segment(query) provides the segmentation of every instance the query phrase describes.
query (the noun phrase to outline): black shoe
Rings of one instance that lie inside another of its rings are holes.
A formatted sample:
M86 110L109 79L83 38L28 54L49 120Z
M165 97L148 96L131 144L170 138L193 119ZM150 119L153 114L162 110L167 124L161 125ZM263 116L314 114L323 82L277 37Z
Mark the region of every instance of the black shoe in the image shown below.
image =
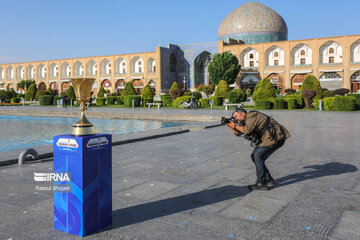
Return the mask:
M255 183L254 185L250 185L247 187L251 190L260 190L265 191L269 189L266 183Z
M273 187L275 184L274 180L275 179L271 178L270 179L266 181L267 186L269 187Z

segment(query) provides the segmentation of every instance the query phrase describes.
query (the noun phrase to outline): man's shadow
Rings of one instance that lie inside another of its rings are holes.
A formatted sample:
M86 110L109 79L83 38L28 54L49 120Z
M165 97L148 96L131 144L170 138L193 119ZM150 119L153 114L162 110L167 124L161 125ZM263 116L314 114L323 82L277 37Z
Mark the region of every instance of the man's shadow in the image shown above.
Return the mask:
M181 212L188 210L202 207L224 201L244 196L250 192L247 186L235 186L229 185L221 187L184 195L138 205L113 211L113 224L102 231L104 231L130 225L165 216ZM357 166L335 162L319 165L305 166L304 169L314 169L312 170L289 175L276 180L276 188L280 187L298 182L325 176L338 175L357 171Z

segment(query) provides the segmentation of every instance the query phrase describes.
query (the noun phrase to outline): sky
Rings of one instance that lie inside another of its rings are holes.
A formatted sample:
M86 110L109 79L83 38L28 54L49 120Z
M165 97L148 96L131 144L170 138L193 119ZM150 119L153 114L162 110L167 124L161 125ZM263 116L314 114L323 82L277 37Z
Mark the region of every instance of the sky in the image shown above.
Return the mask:
M180 45L194 43L213 42L217 41L217 30L222 20L235 9L249 0L185 0L180 1L162 0L37 0L0 0L0 63L9 63L111 55L155 51L156 46L166 47L168 43ZM287 24L289 32L288 39L294 40L360 34L359 14L360 0L257 0L278 12L283 17Z

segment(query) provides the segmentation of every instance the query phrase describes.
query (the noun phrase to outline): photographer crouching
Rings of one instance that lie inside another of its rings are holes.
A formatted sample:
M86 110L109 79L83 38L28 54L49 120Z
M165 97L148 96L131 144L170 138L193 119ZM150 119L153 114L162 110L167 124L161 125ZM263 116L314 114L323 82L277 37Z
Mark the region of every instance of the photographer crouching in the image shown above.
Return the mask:
M241 136L244 135L244 138L251 141L251 146L255 146L255 147L251 155L252 160L256 167L257 180L255 184L248 186L250 190L267 190L275 184L274 180L266 166L265 161L271 154L284 145L286 139L290 137L288 130L272 118L258 111L252 111L248 112L242 108L235 108L234 112L231 118L222 118L221 123L228 126L233 133L237 136Z

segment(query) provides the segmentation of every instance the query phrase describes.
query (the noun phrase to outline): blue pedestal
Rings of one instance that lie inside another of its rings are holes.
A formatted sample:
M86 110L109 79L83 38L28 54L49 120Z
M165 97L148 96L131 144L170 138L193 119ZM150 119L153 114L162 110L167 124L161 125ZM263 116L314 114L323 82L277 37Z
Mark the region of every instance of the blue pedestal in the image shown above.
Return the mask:
M71 191L67 192L54 192L54 228L58 230L80 236L85 236L97 231L107 226L112 224L112 142L111 135L107 134L97 134L95 135L78 137L70 135L63 135L55 136L53 140L54 154L54 172L69 172L71 181L67 183L71 185ZM64 182L57 182L57 184L67 184Z

